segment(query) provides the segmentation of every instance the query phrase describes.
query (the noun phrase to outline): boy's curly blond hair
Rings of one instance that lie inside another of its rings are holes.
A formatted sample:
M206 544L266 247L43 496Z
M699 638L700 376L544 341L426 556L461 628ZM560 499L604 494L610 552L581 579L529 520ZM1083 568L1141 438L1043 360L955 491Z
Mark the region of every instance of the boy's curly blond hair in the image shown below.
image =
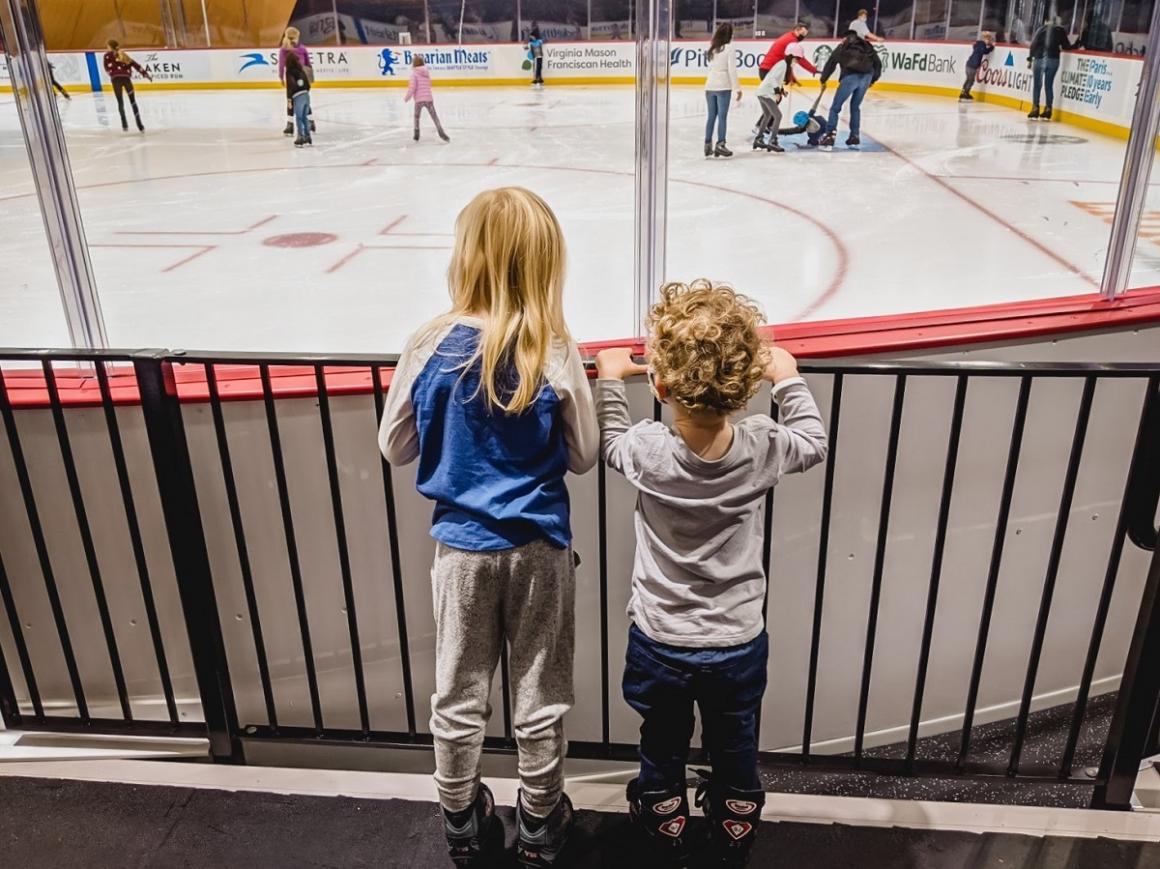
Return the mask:
M726 414L742 409L757 390L769 360L769 350L758 332L764 316L756 304L727 285L715 285L707 279L698 279L687 285L671 281L662 287L660 299L651 310L649 320L648 356L650 365L673 399L691 411L708 411Z

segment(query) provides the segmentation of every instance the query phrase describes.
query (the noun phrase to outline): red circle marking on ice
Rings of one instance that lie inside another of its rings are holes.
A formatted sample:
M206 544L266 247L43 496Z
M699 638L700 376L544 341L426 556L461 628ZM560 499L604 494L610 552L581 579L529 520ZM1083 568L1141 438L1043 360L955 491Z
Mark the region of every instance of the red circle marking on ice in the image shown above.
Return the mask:
M267 246L287 248L304 248L325 245L337 240L338 236L330 233L314 232L302 232L300 233L291 233L272 236L263 240L262 244Z

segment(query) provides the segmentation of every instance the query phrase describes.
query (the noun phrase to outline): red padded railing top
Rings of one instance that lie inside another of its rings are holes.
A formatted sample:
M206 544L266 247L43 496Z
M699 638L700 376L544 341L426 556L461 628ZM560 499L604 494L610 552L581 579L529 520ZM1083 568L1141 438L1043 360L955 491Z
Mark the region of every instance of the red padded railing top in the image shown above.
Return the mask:
M824 358L906 352L962 345L1011 342L1050 335L1160 323L1160 286L1130 291L1110 303L1095 294L931 312L789 324L768 328L775 341L801 358ZM3 376L14 408L48 407L49 400L42 371L30 368L7 368ZM257 365L216 364L218 387L222 400L253 400L263 397ZM271 385L277 398L316 397L317 385L313 368L299 364L278 365L271 354ZM100 398L96 380L81 365L75 369L63 364L56 369L61 402L68 406L99 406ZM338 396L370 393L372 384L369 366L326 366L326 383L329 394ZM209 396L203 363L176 364L175 377L182 401L207 401ZM133 404L140 400L131 365L112 364L109 369L111 394L116 404ZM631 346L640 351L644 350L639 338L582 343L582 352L590 356L604 347ZM391 370L382 369L383 386L389 385Z

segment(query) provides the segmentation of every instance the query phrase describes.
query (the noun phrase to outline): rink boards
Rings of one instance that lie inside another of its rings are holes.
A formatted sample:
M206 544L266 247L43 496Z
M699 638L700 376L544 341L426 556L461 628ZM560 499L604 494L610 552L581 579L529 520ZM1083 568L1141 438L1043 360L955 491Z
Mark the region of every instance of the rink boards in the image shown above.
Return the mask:
M491 43L461 46L338 46L310 48L319 86L406 86L414 55L423 55L437 85L520 85L528 83L530 64L523 44ZM1056 84L1056 108L1066 121L1113 135L1127 136L1142 65L1138 58L1094 53L1064 53ZM141 88L243 88L278 87L277 52L271 49L224 49L174 50L149 49L134 52L134 57L153 74L154 83L142 82ZM876 47L884 66L880 89L951 95L962 87L969 45L962 43L932 42L894 42ZM545 46L545 76L550 84L627 84L635 81L637 46L631 41L552 43ZM1028 106L1032 84L1026 46L997 46L976 75L976 97L1020 108ZM99 91L109 85L98 53L54 53L50 56L60 83ZM670 80L676 84L702 84L705 75L707 42L680 41L672 43L669 60ZM756 84L759 61L770 40L735 41L743 84ZM833 49L833 41L806 40L806 52L820 68ZM8 71L0 58L0 91L8 86Z

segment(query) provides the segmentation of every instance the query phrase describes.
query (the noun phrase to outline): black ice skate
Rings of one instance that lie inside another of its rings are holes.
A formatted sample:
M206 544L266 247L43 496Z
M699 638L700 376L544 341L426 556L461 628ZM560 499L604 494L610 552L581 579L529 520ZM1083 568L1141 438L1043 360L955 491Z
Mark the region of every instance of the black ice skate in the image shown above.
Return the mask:
M765 147L768 152L775 153L784 153L784 148L780 146L776 140L774 140L767 143Z
M574 823L574 810L568 795L562 794L556 806L547 818L537 819L527 814L523 807L522 791L517 800L516 812L518 831L516 854L518 865L535 869L549 869L555 865L565 845Z
M819 142L819 146L823 148L833 148L836 140L836 136L834 131L829 131L823 136Z
M973 101L973 96L964 92L960 94L959 99L960 102Z
M717 787L709 780L704 780L697 788L695 804L703 809L710 828L711 860L709 864L736 869L746 866L759 828L761 811L765 801L765 792L761 790L748 791L725 786Z
M1033 107L1031 111L1027 116L1029 120L1038 120L1040 117L1040 111L1038 107Z
M712 156L713 152L713 146L711 141L706 141L704 144L704 156L708 157Z
M666 791L643 792L639 790L638 779L634 778L627 786L626 796L632 821L645 834L650 856L659 864L668 867L687 867L690 856L688 829L689 809L686 795L683 786Z
M1040 120L1046 121L1050 121L1052 118L1052 109L1048 108L1040 115Z
M439 133L440 138L445 142L450 142L450 138L445 132L441 131Z
M287 123L283 130L283 135L288 136L294 135L294 126L292 122L287 122Z
M316 124L313 118L309 118L309 130L311 133L316 132Z
M300 136L295 139L293 144L296 148L300 148L304 147L305 143L305 139Z
M417 142L420 140L420 132L416 129L413 134L413 140Z
M443 810L444 829L450 858L458 869L492 866L503 849L504 841L502 822L494 815L494 799L490 790L486 785L480 784L475 801L471 806L460 812L451 813Z
M727 148L725 142L723 141L717 143L712 154L716 157L733 157L733 152Z
M846 145L852 147L856 147L860 145L860 137L851 133L846 140Z

